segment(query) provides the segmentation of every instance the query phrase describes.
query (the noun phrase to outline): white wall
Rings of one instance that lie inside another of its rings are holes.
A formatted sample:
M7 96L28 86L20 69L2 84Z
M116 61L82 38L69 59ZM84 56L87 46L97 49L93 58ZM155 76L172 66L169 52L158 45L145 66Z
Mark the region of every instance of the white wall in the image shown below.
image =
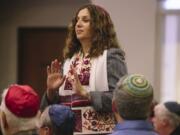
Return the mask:
M105 8L110 14L115 26L116 32L117 32L119 41L123 48L125 49L126 55L127 64L128 64L129 73L140 73L146 76L148 80L150 80L155 89L155 98L159 99L159 91L155 88L157 88L156 75L155 76L156 70L156 35L156 4L157 6L156 0L92 0L92 2L101 6Z

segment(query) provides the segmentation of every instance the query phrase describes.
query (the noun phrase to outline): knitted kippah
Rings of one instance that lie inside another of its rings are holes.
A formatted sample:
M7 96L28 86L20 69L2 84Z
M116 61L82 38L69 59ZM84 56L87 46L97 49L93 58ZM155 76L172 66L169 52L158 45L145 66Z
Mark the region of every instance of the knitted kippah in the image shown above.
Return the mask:
M151 85L148 81L149 80L146 80L144 76L139 74L130 74L122 78L121 83L121 89L128 93L129 94L135 97L143 97L141 98L147 97L153 95L153 89Z
M165 102L164 104L167 109L171 112L176 114L176 115L180 116L180 104L176 103L178 102L172 101L168 101L170 102Z
M75 115L70 108L70 107L62 105L56 104L53 105L51 105L49 109L49 115L52 122L56 127L60 127L64 124L66 124L66 129L69 126L74 126L70 124L74 124L75 119ZM69 123L70 122L72 123Z

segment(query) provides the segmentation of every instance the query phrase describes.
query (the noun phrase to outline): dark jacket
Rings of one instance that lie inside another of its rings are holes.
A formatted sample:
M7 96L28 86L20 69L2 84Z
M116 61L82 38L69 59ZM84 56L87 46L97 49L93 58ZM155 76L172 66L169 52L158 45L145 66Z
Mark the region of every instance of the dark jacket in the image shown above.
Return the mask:
M180 125L170 134L171 135L180 135Z

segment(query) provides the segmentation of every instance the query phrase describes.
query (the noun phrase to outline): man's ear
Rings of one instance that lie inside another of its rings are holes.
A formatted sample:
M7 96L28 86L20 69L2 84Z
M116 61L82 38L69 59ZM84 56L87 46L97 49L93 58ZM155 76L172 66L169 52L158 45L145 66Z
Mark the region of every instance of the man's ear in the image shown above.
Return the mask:
M115 118L118 123L123 121L123 119L120 115L117 108L116 102L113 100L112 101L112 110L114 114Z
M112 110L114 113L118 111L117 110L116 104L114 100L112 100Z
M5 115L4 111L1 110L1 114L2 124L4 124L0 126L3 126L4 129L8 129L8 125L6 117L6 113Z
M46 127L44 128L46 135L50 135L51 131L50 133L50 128L48 127Z
M37 117L40 118L41 114L42 114L40 110L37 112Z
M162 121L162 125L166 127L170 125L170 123L168 119L164 118Z
M51 135L51 129L50 128L46 126L47 127L44 127L40 128L40 132L39 135Z

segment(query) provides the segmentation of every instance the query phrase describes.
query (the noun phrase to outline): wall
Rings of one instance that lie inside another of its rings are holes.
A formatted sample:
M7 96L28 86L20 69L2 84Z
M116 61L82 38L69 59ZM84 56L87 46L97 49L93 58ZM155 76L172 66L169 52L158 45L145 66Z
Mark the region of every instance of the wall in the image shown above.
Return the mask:
M75 12L80 6L90 2L87 0L80 0L76 1L68 0L40 0L36 1L32 0L17 0L9 1L3 0L1 1L0 2L0 64L0 90L1 90L8 86L9 84L18 82L17 81L17 31L19 27L66 27L72 18Z
M115 1L103 0L92 0L93 3L100 5L106 9L110 14L115 26L116 32L117 32L119 41L122 46L125 50L126 54L126 58L129 71L129 73L139 73L144 74L147 78L151 82L155 89L155 99L159 99L158 83L155 81L157 81L156 77L156 69L159 67L156 67L156 52L157 54L156 47L156 8L157 4L156 0L119 0Z

